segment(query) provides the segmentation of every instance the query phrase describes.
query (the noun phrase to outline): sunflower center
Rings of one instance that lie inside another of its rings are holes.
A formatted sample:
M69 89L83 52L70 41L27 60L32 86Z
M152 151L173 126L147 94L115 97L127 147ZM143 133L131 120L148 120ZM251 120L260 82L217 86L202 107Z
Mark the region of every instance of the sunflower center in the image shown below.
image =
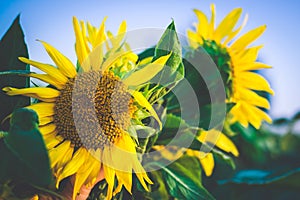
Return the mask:
M231 62L231 58L226 48L223 47L218 44L213 40L204 40L203 44L202 48L203 47L210 56L219 69L222 79L226 89L226 94L227 98L230 98L232 94L232 80L233 70Z
M111 142L112 143L127 129L130 124L131 115L134 110L131 95L127 92L127 88L113 73L109 72L103 74L100 72L92 71L78 75L75 79L70 79L62 90L55 103L54 112L55 110L54 121L58 134L70 141L76 148L83 146L89 149L93 149L102 148Z

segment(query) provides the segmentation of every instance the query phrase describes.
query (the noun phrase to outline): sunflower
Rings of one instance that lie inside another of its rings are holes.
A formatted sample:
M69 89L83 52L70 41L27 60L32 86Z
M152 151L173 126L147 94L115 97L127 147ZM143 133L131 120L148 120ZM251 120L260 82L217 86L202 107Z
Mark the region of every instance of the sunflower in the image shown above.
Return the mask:
M46 144L49 154L51 167L56 178L56 187L64 179L71 176L75 176L73 199L75 199L83 185L90 186L94 184L101 168L103 168L108 187L107 192L107 199L120 192L123 187L130 193L132 185L132 172L134 171L141 185L147 190L147 183L152 183L138 159L136 149L137 144L128 131L134 119L138 119L137 112L143 110L156 119L161 129L161 123L155 111L149 102L137 88L146 83L158 73L169 59L170 55L160 57L152 63L145 65L136 64L137 55L128 50L128 46L123 42L126 25L125 21L121 24L116 38L109 32L105 32L105 19L98 29L73 17L73 22L76 39L75 48L78 60L77 67L65 56L48 43L41 41L45 49L53 61L55 65L46 64L24 58L18 58L23 62L39 69L44 72L43 74L31 73L27 75L47 83L48 87L15 88L9 87L2 88L9 95L23 95L38 99L38 102L27 107L34 110L38 113L40 120L40 129Z
M236 36L243 28L247 21L247 14L244 21L236 30L235 27L239 19L242 12L241 8L234 9L223 19L219 25L215 28L215 7L212 3L211 8L212 15L209 21L208 17L202 12L195 9L194 11L199 21L199 23L195 25L196 31L188 30L187 34L188 36L190 46L194 49L201 47L205 49L215 62L221 73L226 90L227 102L235 104L229 114L232 123L234 122L238 122L246 127L250 124L258 129L260 127L263 120L269 123L273 120L261 109L269 109L270 105L268 101L265 97L261 96L259 92L265 92L273 95L274 93L269 84L263 77L254 71L266 68L270 68L270 66L257 61L258 52L262 47L262 45L251 47L248 46L259 37L260 37L267 27L264 25L251 30L240 37L234 40Z

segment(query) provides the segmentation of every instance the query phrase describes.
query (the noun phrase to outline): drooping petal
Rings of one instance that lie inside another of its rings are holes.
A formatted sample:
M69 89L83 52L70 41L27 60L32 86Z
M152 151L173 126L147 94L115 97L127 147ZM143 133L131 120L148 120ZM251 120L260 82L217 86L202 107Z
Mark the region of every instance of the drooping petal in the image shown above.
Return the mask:
M198 138L197 139L201 142L208 142L214 144L222 150L226 152L231 153L236 156L240 155L239 154L237 149L233 142L226 136L221 132L215 129L212 129L208 131L202 131Z
M33 88L25 88L21 89L10 87L6 87L1 90L7 92L5 93L11 96L20 95L31 97L34 98L41 100L45 102L54 102L56 98L57 97L58 97L60 93L58 90L50 88L39 87Z
M187 155L198 158L199 161L204 171L206 176L211 176L214 168L214 161L213 154L211 153L207 153L207 154L203 152L189 149L186 150Z
M137 103L143 107L145 107L156 120L158 123L161 131L162 127L162 124L156 112L152 106L148 101L143 95L141 92L135 91L131 91L131 95L133 96Z

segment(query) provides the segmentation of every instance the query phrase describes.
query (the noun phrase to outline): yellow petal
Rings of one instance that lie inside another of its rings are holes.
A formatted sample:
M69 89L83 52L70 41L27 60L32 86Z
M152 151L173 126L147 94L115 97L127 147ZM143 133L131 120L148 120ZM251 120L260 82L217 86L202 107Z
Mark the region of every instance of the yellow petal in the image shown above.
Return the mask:
M109 166L106 165L112 163L112 159L110 149L109 147L105 147L103 151L103 156L102 154L103 160L103 165L104 173L106 181L108 184L107 195L107 199L111 199L113 195L113 191L115 175L115 170Z
M256 107L251 108L253 109L253 110L256 114L256 115L260 117L260 119L264 120L269 123L272 123L272 119L271 118L267 113Z
M54 119L53 116L48 116L40 118L39 119L39 125L42 126L46 125L53 122Z
M235 68L235 72L246 71L258 70L268 68L272 68L272 67L263 63L255 62L254 63L250 63L242 64Z
M201 37L196 34L197 33L190 31L192 30L188 30L187 33L188 38L190 46L194 48L194 49L198 48L199 44L203 44L201 43L203 42Z
M197 158L198 158L200 163L202 167L204 172L205 172L206 176L211 176L212 173L214 168L214 160L213 155L212 153L208 153L206 154L203 152L198 151L189 149L185 152L187 152L187 155L196 157Z
M46 64L38 62L31 60L28 59L23 57L19 57L19 61L20 60L23 62L33 66L37 68L46 73L59 83L61 84L65 84L68 80L68 78L61 73L58 69L48 64Z
M122 58L123 56L127 56L125 55L129 53L130 52L119 52L115 53L109 56L108 58L103 64L101 68L101 71L106 71Z
M234 107L230 110L230 114L234 115L233 116L233 122L237 121L245 127L248 127L249 123L248 122L247 114L243 113L243 111L239 108L241 107L241 103L240 102L233 106Z
M169 55L163 56L159 58L152 63L137 71L133 73L128 77L123 80L123 83L129 86L138 86L150 80L157 74L162 70L170 56L171 56L171 52Z
M53 132L53 134L43 135L43 138L47 149L50 150L60 144L60 143L65 139L60 136L56 136L56 132Z
M250 106L246 104L242 104L242 112L247 115L248 120L250 124L251 124L257 129L261 126L262 120L254 111L253 113L253 108L256 106Z
M212 36L213 38L213 34L215 27L215 18L216 14L215 9L215 5L213 4L211 4L211 17L209 25L208 36L209 39L213 39Z
M57 164L59 161L60 160L64 157L65 153L67 152L70 147L71 142L70 141L66 141L60 144L56 147L49 150L49 156L51 168L54 168Z
M97 177L98 177L101 170L101 164L103 164L99 161L101 161L101 157L102 151L99 149L98 149L92 153L91 152L90 150L91 156L93 156L95 160L95 165L92 170L89 176L86 180L85 185L88 187L90 187L95 184Z
M54 108L55 104L53 103L48 103L43 102L34 104L31 105L26 107L26 108L31 109L37 112L37 113L40 119L41 118L49 116L53 116L54 114Z
M254 63L257 59L258 54L259 50L263 47L261 44L260 46L252 47L247 49L240 52L237 53L239 54L233 55L231 54L233 64L234 68L239 68L239 66L245 64L250 63Z
M235 8L237 9L233 9L222 21L216 29L214 33L214 40L218 43L226 36L230 34L235 26L238 20L239 19L242 12L242 9L240 8Z
M120 192L123 185L124 185L124 186L129 193L132 194L131 190L132 184L132 173L130 172L125 172L117 170L116 171L116 175L118 179L118 186L116 190L115 190L113 195L115 196L116 194Z
M199 23L197 27L197 32L200 36L201 37L207 38L208 36L208 20L206 16L202 11L195 9L194 10L194 11L198 19Z
M86 71L92 70L96 71L101 70L101 66L103 61L103 51L102 46L98 46L98 47L93 49L93 50L83 62L81 65Z
M148 101L143 95L141 92L135 91L131 91L131 93L134 98L139 105L146 108L154 118L155 118L159 125L161 131L162 128L162 124L156 112L152 106Z
M199 158L199 160L201 164L206 175L207 176L211 176L214 168L214 161L213 154L211 153L207 153L205 157L204 156L203 158L204 154L203 152L198 152L200 153Z
M59 182L65 178L74 174L75 174L85 161L86 161L88 154L87 150L85 148L81 147L75 153L71 160L66 164L61 173L57 178L57 185L55 186L58 186Z
M90 174L94 168L94 167L99 166L96 164L100 162L99 161L94 159L93 156L89 155L88 156L86 160L83 164L78 170L75 177L75 180L73 194L73 200L75 200L77 194L80 190L80 189L83 185L87 179L90 175ZM100 172L100 167L99 170L98 168L99 172Z
M241 25L242 26L240 26L235 30L228 34L228 36L224 42L223 45L226 46L239 32L243 29L246 24L248 20L248 15L246 14L244 19Z
M231 153L236 156L239 154L237 149L233 142L226 136L221 132L217 130L213 129L212 130L206 131L202 131L200 135L197 139L201 142L208 142L214 144L221 149L226 152Z
M37 87L35 88L27 88L19 89L11 87L6 87L2 89L4 91L9 95L11 96L20 95L26 96L34 98L41 100L45 102L54 102L57 96L58 98L59 94L61 93L57 90L50 88Z
M65 152L64 157L57 162L57 165L55 169L57 175L59 175L62 170L66 164L67 163L71 160L73 155L74 149L71 144L70 148L67 148L69 149ZM63 137L58 136L54 137L58 140Z
M100 45L103 46L104 41L108 38L107 37L105 31L105 24L107 17L105 17L102 22L100 26L96 36L95 42L96 43L92 44L94 48L95 48Z
M77 73L75 69L75 67L71 61L65 56L52 46L48 44L45 42L41 41L47 52L56 65L63 75L67 76L65 77L73 78L75 77Z
M242 36L233 43L230 48L233 49L238 52L244 49L250 44L254 41L265 31L266 27L265 25L264 25L250 31Z
M274 93L266 79L260 75L256 73L252 72L236 72L235 74L235 78L237 82L237 83L246 88L247 88L260 91L265 91L273 95Z
M126 21L123 21L120 25L119 27L118 34L122 34L126 32L127 26Z
M238 99L238 101L246 102L247 103L252 105L256 105L256 106L268 109L270 108L270 104L269 104L268 100L261 96L256 93L255 92L248 89L240 86L235 83L235 87L234 90L235 90L234 94L234 98Z
M57 88L58 89L62 89L64 86L64 84L59 82L55 79L47 74L39 74L31 73L27 75L25 75L23 76L28 76L34 78L36 78L47 83L48 83L53 86Z
M56 125L53 123L49 124L48 124L44 126L40 126L39 129L42 135L46 135L51 134L54 132L55 132L56 128Z
M77 18L75 17L73 17L73 24L76 40L75 48L78 60L80 65L81 65L86 58L87 58L88 54L88 50L86 48L85 42L83 37L82 34L80 26ZM86 71L85 69L82 70Z

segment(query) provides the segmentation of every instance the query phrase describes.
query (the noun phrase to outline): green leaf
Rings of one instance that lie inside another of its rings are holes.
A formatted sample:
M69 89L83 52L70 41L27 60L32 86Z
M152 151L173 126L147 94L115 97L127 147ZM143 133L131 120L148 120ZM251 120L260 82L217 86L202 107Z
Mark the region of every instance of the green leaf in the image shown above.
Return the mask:
M154 56L152 60L152 62L156 60L162 56L168 55L171 51L173 53L172 54L168 61L167 60L166 67L153 79L159 84L165 86L167 86L173 83L180 81L184 76L184 67L182 63L182 52L181 47L175 27L174 21L171 22L171 23L163 34L160 40L156 46L155 49Z
M196 158L187 156L182 157L166 167L162 166L159 162L153 163L151 164L162 167L161 170L164 181L169 192L172 197L179 199L184 199L199 200L203 199L207 200L214 199L214 198L204 187L201 182L201 166Z
M21 27L19 22L20 20L20 16L17 16L13 23L9 29L2 38L0 42L0 53L1 57L0 62L0 72L14 70L28 70L28 66L24 63L20 62L18 59L19 56L26 57L28 58L28 54L27 47L24 40L24 35ZM7 96L2 90L3 87L10 86L19 88L28 87L29 85L29 78L13 75L2 75L0 78L0 99L1 103L0 108L1 112L0 113L0 121L2 121L5 117L11 113L17 108L26 106L30 104L30 98L21 96L17 96L11 97ZM0 128L1 129L8 130L8 124L6 124Z
M25 108L21 108L14 111L11 118L11 122L9 131L7 136L4 137L4 141L7 147L22 165L12 165L16 174L27 182L39 186L48 186L51 182L52 173L51 172L48 154L45 146L44 141L38 128L38 116L36 112L32 110Z
M153 57L155 52L155 47L150 47L152 48L149 48L145 50L139 54L138 55L138 62L144 59L149 57Z

